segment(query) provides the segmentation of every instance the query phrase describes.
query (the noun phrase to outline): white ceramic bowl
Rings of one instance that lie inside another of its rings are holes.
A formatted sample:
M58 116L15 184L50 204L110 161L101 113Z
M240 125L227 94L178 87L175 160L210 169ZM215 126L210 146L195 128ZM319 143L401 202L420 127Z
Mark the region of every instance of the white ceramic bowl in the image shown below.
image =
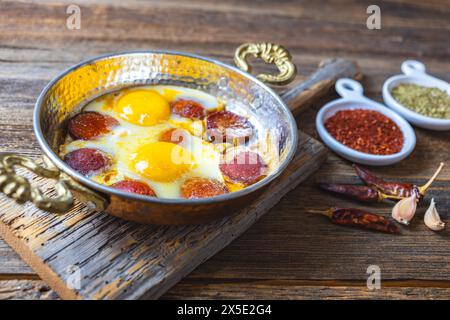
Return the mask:
M396 86L403 83L415 84L427 87L435 87L445 91L450 95L450 84L447 82L431 76L426 73L425 65L418 61L408 60L402 63L401 69L404 74L391 77L385 81L382 92L385 104L392 109L400 114L411 123L416 126L432 130L437 130L441 131L446 130L450 130L450 119L441 119L425 116L413 111L396 101L391 94L391 90Z
M414 149L416 142L416 137L413 129L409 123L398 114L379 103L369 99L363 95L363 89L360 83L351 79L343 78L336 82L336 90L342 98L330 102L320 109L316 117L316 128L321 138L328 147L343 157L356 163L377 166L389 165L400 161L409 155ZM365 153L352 149L337 141L326 129L324 125L325 121L337 112L341 110L348 110L351 109L364 109L377 111L388 117L396 123L403 133L404 143L400 152L390 155L376 155Z

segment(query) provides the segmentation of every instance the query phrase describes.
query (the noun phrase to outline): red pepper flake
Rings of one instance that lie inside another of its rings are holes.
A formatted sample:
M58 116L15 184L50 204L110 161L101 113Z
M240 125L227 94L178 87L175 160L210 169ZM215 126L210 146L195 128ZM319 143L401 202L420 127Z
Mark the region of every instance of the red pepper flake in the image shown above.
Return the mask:
M370 154L381 155L388 155L400 152L403 145L403 135L399 127L391 119L376 111L361 109L355 109L351 110L343 110L339 111L334 115L325 121L325 127L330 134L337 140L343 144L355 150Z

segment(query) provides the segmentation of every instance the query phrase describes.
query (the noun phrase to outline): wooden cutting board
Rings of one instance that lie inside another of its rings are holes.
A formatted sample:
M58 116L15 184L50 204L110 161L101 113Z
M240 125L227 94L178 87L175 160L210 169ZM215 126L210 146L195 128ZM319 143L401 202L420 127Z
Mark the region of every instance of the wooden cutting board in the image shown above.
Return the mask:
M296 155L288 167L259 198L228 217L208 224L195 226L150 226L124 221L101 212L94 212L79 202L68 214L58 216L37 209L31 204L20 205L0 194L0 236L64 299L128 299L157 298L203 262L219 251L240 235L271 208L288 192L304 180L317 169L326 157L326 149L318 142L299 130L299 143ZM357 66L347 60L333 60L323 64L311 77L281 95L295 114L321 96L331 88L337 78L344 76L358 76ZM22 169L21 174L32 179L41 188L51 190L51 182L34 176Z
M127 222L103 213L95 213L79 203L68 214L57 216L37 209L31 204L19 205L4 196L0 196L0 236L64 299L124 299L157 298L200 264L212 256L241 234L272 207L290 190L294 188L319 167L325 157L325 148L319 143L305 134L300 133L298 152L290 165L280 177L255 201L231 216L209 224L194 226L150 226ZM36 177L35 182L45 188L48 181Z

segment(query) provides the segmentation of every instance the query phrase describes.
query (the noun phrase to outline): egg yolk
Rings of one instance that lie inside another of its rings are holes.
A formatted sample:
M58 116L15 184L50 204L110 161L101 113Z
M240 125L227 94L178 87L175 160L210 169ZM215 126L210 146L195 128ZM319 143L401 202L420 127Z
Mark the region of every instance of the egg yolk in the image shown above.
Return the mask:
M114 110L119 117L133 124L144 126L152 126L168 119L170 115L170 107L167 100L157 92L149 90L135 90L127 93L120 97L114 107Z
M156 142L154 143L146 144L138 148L135 153L131 156L131 170L141 175L146 178L156 181L163 182L170 182L175 180L192 168L194 161L193 157L189 151L182 147L176 144L165 142Z

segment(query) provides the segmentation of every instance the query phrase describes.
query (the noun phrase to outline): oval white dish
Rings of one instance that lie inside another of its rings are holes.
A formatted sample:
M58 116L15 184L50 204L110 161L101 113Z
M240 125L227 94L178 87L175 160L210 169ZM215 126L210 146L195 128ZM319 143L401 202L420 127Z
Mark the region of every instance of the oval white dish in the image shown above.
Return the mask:
M362 164L377 166L389 165L401 161L413 151L416 143L416 137L413 129L407 121L398 114L379 103L368 98L363 95L363 89L360 83L351 79L344 78L338 80L335 86L336 90L342 98L327 103L318 113L316 117L316 127L320 137L329 148L343 157L354 162ZM365 153L352 149L337 141L326 129L324 125L326 120L340 110L347 110L351 109L364 109L377 111L388 117L397 124L403 133L404 143L400 152L390 155L376 155Z
M418 61L412 60L407 60L402 63L401 68L403 74L390 77L384 83L382 91L384 101L386 105L400 114L411 123L416 126L428 129L441 131L446 130L450 130L450 119L441 119L425 116L411 110L394 99L391 94L391 90L396 86L402 83L406 83L415 84L427 87L435 87L445 91L450 95L450 84L447 82L429 75L427 74L425 65Z

